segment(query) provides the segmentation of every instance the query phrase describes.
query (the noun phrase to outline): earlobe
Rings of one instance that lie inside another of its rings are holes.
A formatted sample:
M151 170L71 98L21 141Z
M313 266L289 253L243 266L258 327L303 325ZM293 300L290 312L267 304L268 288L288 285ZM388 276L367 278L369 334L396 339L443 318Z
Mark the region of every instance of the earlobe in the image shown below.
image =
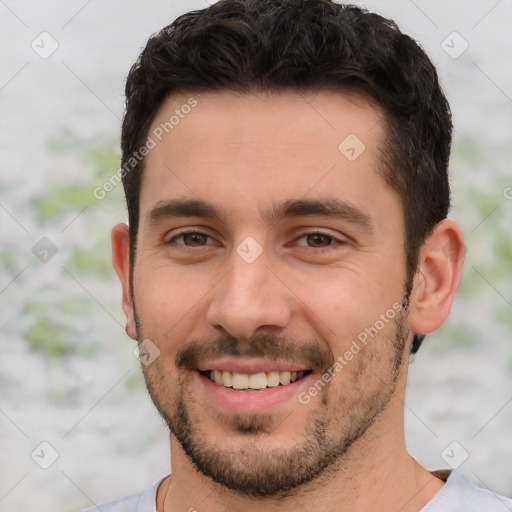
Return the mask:
M132 339L137 339L135 323L134 307L130 287L130 238L128 225L121 223L114 226L111 233L112 253L112 260L114 268L122 285L122 307L127 319L126 328L126 332Z
M442 325L448 316L459 284L465 255L465 248L463 235L460 227L454 220L446 219L436 225L432 234L425 242L420 251L418 265L418 271L415 277L409 315L409 326L412 331L421 334L426 334L434 331Z

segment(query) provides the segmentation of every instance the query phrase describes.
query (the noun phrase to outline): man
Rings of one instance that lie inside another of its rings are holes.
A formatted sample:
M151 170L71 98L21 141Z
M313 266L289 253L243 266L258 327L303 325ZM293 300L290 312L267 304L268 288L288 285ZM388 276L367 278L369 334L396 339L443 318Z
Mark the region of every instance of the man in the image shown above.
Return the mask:
M122 172L130 223L116 225L112 231L113 263L122 284L127 335L139 341L143 372L152 400L169 427L173 473L146 490L100 507L104 511L264 511L284 510L437 512L512 510L512 502L477 487L456 471L427 471L408 454L404 439L404 402L409 354L418 350L424 335L436 330L447 318L460 278L464 255L463 235L458 225L447 217L450 199L447 172L452 127L449 106L439 86L435 69L420 47L388 20L359 8L338 5L326 0L222 0L206 9L185 14L151 38L130 73L126 85L127 105L122 134Z

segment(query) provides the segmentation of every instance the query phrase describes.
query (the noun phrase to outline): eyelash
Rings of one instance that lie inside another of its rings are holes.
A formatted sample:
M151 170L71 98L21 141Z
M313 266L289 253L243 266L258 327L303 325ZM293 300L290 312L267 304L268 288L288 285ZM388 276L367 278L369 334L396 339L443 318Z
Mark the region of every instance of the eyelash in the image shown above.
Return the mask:
M334 236L319 230L315 230L302 233L299 237L295 239L295 242L305 237L315 235L321 235L328 238L332 241L337 242L342 245L346 243L346 242L335 237ZM174 236L169 240L165 242L165 245L171 245L177 240L185 236L190 234L194 234L204 236L208 238L213 238L208 234L200 231L194 230L188 230L180 233ZM332 243L325 247L311 247L307 246L308 249L313 251L324 252L335 249ZM192 249L201 250L207 246L188 246L184 244L177 244L177 246L181 246L178 250L186 251Z

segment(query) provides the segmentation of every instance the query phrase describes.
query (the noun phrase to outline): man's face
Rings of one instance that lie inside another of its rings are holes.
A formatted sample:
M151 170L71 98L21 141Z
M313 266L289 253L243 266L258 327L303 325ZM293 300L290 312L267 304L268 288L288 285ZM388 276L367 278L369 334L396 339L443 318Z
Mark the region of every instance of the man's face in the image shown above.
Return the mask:
M217 482L242 494L273 495L314 479L378 424L399 380L405 378L404 351L409 333L403 301L405 269L403 216L399 199L378 174L383 126L380 112L363 100L337 93L257 95L240 95L226 92L197 95L198 104L192 109L182 109L190 96L173 96L162 105L148 135L180 110L180 119L148 154L140 194L140 220L133 283L138 340L150 340L161 352L143 371L152 399L197 469Z

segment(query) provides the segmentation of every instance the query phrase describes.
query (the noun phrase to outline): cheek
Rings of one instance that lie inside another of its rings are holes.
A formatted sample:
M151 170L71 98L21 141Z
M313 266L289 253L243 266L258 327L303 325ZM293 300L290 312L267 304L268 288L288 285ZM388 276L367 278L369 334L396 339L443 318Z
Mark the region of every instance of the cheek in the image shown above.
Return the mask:
M387 320L394 315L396 309L401 307L401 283L398 287L396 281L393 287L382 280L379 281L360 268L357 272L352 269L339 269L324 274L319 273L315 276L298 276L293 287L299 291L301 314L316 325L316 330L333 343L333 353L341 350L367 328L371 328L379 320L380 315L388 313ZM388 323L382 330L388 327Z
M181 324L186 324L188 317L193 317L201 307L201 300L210 288L205 279L201 279L200 275L181 271L177 268L152 266L138 272L135 278L134 283L138 314L146 331L161 336L166 333L170 335L175 331L179 331Z

